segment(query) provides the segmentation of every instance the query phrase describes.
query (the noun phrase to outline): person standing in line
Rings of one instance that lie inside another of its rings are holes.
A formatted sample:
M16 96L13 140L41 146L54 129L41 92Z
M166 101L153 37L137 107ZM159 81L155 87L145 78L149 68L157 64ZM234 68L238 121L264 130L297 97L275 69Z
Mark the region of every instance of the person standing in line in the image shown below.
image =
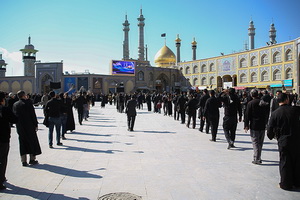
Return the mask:
M0 91L0 128L1 132L0 137L0 190L6 189L6 185L5 187L4 183L6 180L6 175L5 177L7 165L7 160L9 151L11 132L11 124L17 123L18 119L16 115L12 112L12 109L7 106L5 106L5 93L2 91Z
M75 104L75 108L77 109L78 115L78 121L81 126L82 124L83 118L84 106L83 108L84 102L84 97L82 96L82 92L80 92L78 97L74 100Z
M60 142L61 134L61 126L62 122L61 119L62 109L62 105L61 101L57 99L58 95L56 95L54 91L52 91L48 94L51 98L47 103L45 107L45 112L46 114L49 118L49 132L48 136L49 140L49 148L53 148L53 135L54 125L56 129L56 141L58 146L64 145Z
M196 95L198 94L190 94L190 98L188 102L187 102L185 106L186 106L186 108L188 116L187 125L186 125L189 129L190 121L191 123L191 118L193 119L193 123L192 128L195 129L196 125L196 113L197 109L198 101L196 98Z
M68 111L67 103L63 93L60 93L59 96L60 99L59 100L61 103L61 116L60 114L61 122L61 128L62 126L61 135L63 140L67 139L65 138L65 134L67 129L67 125Z
M177 108L178 96L176 92L173 97L172 101L174 105L173 106L174 110L173 108L174 114L174 120L179 120L179 114Z
M265 131L267 122L268 107L266 106L261 106L259 97L258 92L255 88L250 91L250 94L253 99L247 105L247 106L244 118L244 129L246 133L250 128L250 134L252 142L254 152L252 164L260 164L262 163L261 154L265 135Z
M267 135L270 140L276 138L278 142L278 147L280 159L279 167L280 177L280 182L279 184L280 188L285 190L300 189L300 131L300 108L298 107L289 106L289 101L288 94L282 93L277 96L277 100L279 104L279 108L272 112L269 122L267 130Z
M152 110L151 105L151 94L149 93L147 93L146 98L146 100L148 111L151 111Z
M21 161L23 166L28 166L27 160L27 156L25 155L29 154L30 155L30 159L29 164L34 165L39 163L36 159L36 155L40 155L42 153L37 135L38 126L38 122L34 108L31 100L27 99L27 96L25 92L21 90L22 91L18 91L17 95L19 99L13 106L13 111L18 118L18 123L17 121L16 126L17 132L19 136L19 145L20 149Z
M135 120L137 114L136 109L137 104L136 97L137 96L133 95L131 96L131 100L128 100L126 104L125 112L127 115L128 131L133 131Z
M270 104L270 114L269 114L270 116L272 112L276 110L279 106L278 99L277 100L278 95L282 93L282 90L277 90L276 92L276 96L275 97L271 99Z
M66 127L65 134L69 129L69 131L73 132L71 131L75 130L75 124L73 110L74 103L70 97L69 98L68 93L64 93L64 97L63 99L65 106L66 104L67 110L67 118Z
M237 123L242 121L242 113L241 104L239 99L235 92L235 88L230 88L228 91L228 89L223 91L218 95L218 99L222 102L224 107L223 128L226 139L228 143L228 149L236 147L234 145L236 134ZM239 118L237 118L237 113L239 116Z
M179 108L178 111L179 115L180 113L181 119L181 124L185 124L185 114L186 116L185 109L185 105L187 101L186 94L185 92L182 92L181 96L178 99L178 100L177 104Z
M203 116L205 116L204 113L204 109L206 102L210 97L208 93L208 90L206 89L203 90L203 94L200 98L198 107L199 107L198 113L198 117L200 120L200 126L199 131L202 132L203 132L204 125L205 123L205 119L206 121L206 132L207 134L209 133L209 129L210 125L208 120L207 122L207 119Z
M209 92L210 98L208 98L205 104L203 111L203 121L206 121L207 124L210 124L211 128L212 139L209 140L216 143L216 139L219 122L220 115L219 112L219 108L221 107L221 103L215 96L215 92L214 90L210 90Z

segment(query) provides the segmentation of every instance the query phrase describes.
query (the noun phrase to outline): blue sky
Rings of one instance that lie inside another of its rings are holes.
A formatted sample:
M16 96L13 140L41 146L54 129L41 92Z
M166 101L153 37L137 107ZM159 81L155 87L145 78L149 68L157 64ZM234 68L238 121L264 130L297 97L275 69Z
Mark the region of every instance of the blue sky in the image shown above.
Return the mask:
M0 52L7 63L7 75L23 75L23 65L20 50L27 44L30 33L32 44L38 49L37 60L44 62L64 62L64 71L84 72L87 68L91 73L104 74L109 74L110 60L123 58L122 49L123 37L122 24L127 13L130 26L129 39L130 57L138 58L138 33L137 20L142 5L145 22L145 42L148 46L148 57L152 65L156 65L153 60L156 53L164 44L164 40L160 35L165 32L167 36L167 46L176 52L174 40L179 33L182 40L181 49L181 61L188 61L192 59L191 43L194 36L198 42L197 53L197 59L219 56L221 51L227 54L237 51L243 50L243 45L248 39L248 27L251 16L256 29L255 42L256 48L265 46L268 40L270 24L274 22L277 32L276 40L280 43L300 37L299 15L300 0L191 0L77 0L0 0L1 16Z

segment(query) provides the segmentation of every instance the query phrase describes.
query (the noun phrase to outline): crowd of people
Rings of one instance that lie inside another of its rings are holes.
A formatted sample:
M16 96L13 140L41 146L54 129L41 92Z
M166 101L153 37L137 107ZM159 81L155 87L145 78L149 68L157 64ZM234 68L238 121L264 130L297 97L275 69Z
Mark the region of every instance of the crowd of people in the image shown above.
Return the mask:
M290 94L284 91L277 91L275 97L266 90L262 91L254 89L237 93L233 87L218 93L214 90L207 90L190 92L174 93L147 93L137 92L133 94L118 93L105 95L99 95L96 99L93 94L85 91L80 91L69 96L67 92L58 94L53 91L43 95L27 95L24 91L20 91L16 94L0 92L0 126L1 130L0 139L0 189L5 189L5 176L11 129L16 123L16 129L19 136L20 153L22 166L34 165L38 164L36 156L42 154L37 135L38 123L34 108L34 106L42 105L44 116L43 124L49 128L48 137L49 148L53 148L53 138L54 126L56 133L56 144L59 146L63 145L61 140L65 140L67 131L75 131L75 125L73 107L78 111L78 122L81 126L84 120L88 120L90 107L95 105L95 99L101 100L101 108L105 108L105 104L115 105L118 113L127 113L128 131L134 131L134 124L137 113L135 109L144 109L143 104L146 103L148 111L172 117L189 128L196 128L198 116L200 126L199 131L211 135L211 141L216 143L220 118L220 109L224 108L223 125L223 131L228 145L227 149L235 148L235 141L238 122L243 122L245 132L250 131L250 136L254 150L252 163L258 165L262 164L261 154L266 130L268 139L277 138L280 155L280 173L281 177L280 188L288 190L300 187L300 101L296 94ZM29 162L26 161L29 154Z

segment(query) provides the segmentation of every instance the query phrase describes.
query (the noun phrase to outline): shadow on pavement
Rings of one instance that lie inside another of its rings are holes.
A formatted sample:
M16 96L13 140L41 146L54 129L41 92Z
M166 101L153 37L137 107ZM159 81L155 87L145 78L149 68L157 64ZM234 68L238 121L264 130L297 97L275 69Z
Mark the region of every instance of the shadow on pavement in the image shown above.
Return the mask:
M117 143L118 142L105 141L101 141L89 140L85 140L75 139L67 138L67 140L81 142L94 143L109 144Z
M149 133L159 133L166 134L164 133L172 134L176 134L176 132L164 131L142 131L140 132ZM137 130L136 132L138 132Z
M88 171L81 171L73 169L66 168L64 167L56 166L48 164L39 164L32 167L30 168L35 169L45 170L50 172L67 176L81 178L103 178L102 176L88 173ZM96 169L99 170L105 170L105 168L99 168L101 169ZM95 169L94 171L96 171Z
M71 135L75 134L73 135L78 135L93 136L97 136L110 137L113 135L109 134L93 134L89 133L75 132L75 131L71 133L66 133Z
M46 199L50 199L69 200L88 200L88 198L82 197L76 198L68 197L63 194L59 194L44 192L32 190L29 189L16 186L10 183L6 183L5 186L6 184L7 189L3 191L0 192L10 194L20 195L20 199L22 199L21 195L22 196L28 196L39 200Z
M102 127L116 127L118 126L112 125L106 125L92 124L84 124L85 126L89 126Z
M77 147L71 146L63 145L63 147L67 147L63 150L79 151L88 152L97 153L101 153L114 154L116 152L124 152L120 150L105 150L89 149L81 147Z

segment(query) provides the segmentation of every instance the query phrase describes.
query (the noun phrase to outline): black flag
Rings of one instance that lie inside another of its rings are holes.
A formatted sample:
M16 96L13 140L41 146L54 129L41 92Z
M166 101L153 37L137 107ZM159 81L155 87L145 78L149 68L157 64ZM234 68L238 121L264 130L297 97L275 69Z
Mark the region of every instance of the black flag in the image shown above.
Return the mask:
M162 33L164 34L161 34L161 37L166 37L166 33Z
M61 82L50 82L50 88L53 89L60 89L61 87Z

